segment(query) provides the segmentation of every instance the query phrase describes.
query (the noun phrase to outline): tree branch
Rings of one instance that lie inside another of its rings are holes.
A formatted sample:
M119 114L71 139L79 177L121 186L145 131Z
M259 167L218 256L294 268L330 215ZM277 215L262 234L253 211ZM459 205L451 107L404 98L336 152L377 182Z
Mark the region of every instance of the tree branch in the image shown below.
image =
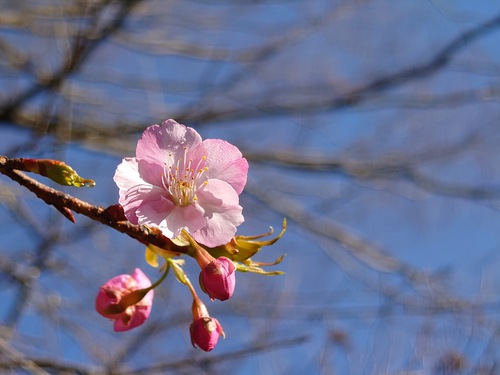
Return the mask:
M162 249L183 254L187 253L187 249L176 245L169 239L162 234L159 230L140 225L135 225L126 220L121 206L115 205L106 208L96 206L43 184L21 172L13 169L9 159L0 155L0 172L25 187L46 203L53 206L67 218L71 221L75 222L72 211L104 224L118 231L126 234L144 244L152 244Z

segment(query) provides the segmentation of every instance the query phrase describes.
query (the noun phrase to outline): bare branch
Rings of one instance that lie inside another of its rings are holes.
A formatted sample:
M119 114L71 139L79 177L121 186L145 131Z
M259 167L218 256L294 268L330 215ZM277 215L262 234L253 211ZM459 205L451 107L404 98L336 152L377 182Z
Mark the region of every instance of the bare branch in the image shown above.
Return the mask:
M170 240L158 231L154 231L143 226L132 224L125 219L123 212L118 206L111 206L107 208L94 206L77 198L51 188L29 177L23 173L7 167L9 159L5 157L0 157L0 172L25 187L46 203L53 206L65 215L69 215L68 211L70 210L102 223L130 236L145 244L152 244L166 250L182 253L186 253L186 249L173 244Z

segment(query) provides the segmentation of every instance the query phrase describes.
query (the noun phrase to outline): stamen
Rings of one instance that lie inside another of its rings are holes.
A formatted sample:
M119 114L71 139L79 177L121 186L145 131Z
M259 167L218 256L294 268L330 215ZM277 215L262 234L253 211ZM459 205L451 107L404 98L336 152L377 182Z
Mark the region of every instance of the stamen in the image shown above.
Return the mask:
M181 206L186 206L197 201L196 192L199 187L207 183L202 178L203 173L208 170L208 167L204 165L206 162L206 156L203 156L198 162L195 168L193 168L193 159L187 159L188 152L186 147L184 147L184 154L182 159L177 159L174 164L169 166L165 162L162 178L162 185L170 194L174 203Z

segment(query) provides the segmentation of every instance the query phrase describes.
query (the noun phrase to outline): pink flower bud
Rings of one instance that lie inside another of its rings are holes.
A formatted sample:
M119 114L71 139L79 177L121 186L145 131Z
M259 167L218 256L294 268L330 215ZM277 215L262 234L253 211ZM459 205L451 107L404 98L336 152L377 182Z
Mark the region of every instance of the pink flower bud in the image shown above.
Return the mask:
M195 347L197 346L203 350L208 352L215 348L215 347L221 334L224 338L224 333L220 324L217 319L210 317L201 317L193 321L193 322L190 326L190 332L192 345Z
M124 274L114 277L100 287L96 300L95 308L98 313L107 318L114 320L114 330L117 332L130 330L144 323L149 316L151 311L154 294L154 290L147 290L151 285L151 280L137 267L131 275Z
M216 258L204 267L200 274L199 280L201 289L213 300L218 299L222 301L229 299L233 294L235 287L235 267L232 261L225 257Z

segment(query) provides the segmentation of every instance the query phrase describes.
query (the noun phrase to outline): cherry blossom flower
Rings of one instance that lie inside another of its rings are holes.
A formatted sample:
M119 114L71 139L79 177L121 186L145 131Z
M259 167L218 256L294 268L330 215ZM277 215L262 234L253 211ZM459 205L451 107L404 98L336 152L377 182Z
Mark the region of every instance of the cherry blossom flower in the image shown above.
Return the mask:
M246 184L248 168L248 164L237 147L219 139L207 139L202 141L201 136L193 129L180 124L170 119L160 124L147 127L138 143L135 158L125 158L117 168L114 179L119 188L119 203L123 206L125 215L130 222L159 228L165 236L172 239L178 237L182 229L186 229L195 240L209 247L215 247L229 242L236 232L236 227L243 222L242 208L239 204L239 195Z
M101 286L96 299L96 311L105 317L114 320L114 330L117 332L130 330L144 323L150 315L154 294L154 290L147 290L152 284L148 277L137 267L131 275L125 274L114 277Z

